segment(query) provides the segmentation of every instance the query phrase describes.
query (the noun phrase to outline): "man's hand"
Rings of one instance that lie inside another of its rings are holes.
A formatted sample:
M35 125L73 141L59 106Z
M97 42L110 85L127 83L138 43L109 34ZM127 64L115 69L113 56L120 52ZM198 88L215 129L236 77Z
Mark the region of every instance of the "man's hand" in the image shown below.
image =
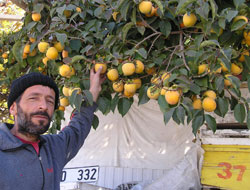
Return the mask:
M90 87L89 91L91 92L93 97L93 101L96 102L100 92L102 88L101 89L101 84L103 83L106 78L106 76L105 75L101 75L101 72L102 68L101 66L95 74L94 69L94 68L91 69L90 74Z

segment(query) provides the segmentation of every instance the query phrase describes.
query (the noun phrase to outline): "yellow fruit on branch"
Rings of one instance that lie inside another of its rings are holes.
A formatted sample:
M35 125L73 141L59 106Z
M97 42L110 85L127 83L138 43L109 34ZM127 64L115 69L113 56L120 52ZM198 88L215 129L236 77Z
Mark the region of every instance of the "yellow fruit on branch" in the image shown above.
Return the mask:
M117 69L111 69L107 72L107 76L109 80L114 81L118 79L119 75Z
M71 96L74 91L78 91L75 93L80 94L81 94L81 89L79 87L75 88L69 89L69 96Z
M139 7L139 11L144 14L150 14L152 9L152 5L153 6L151 1L145 1L147 0L140 2Z
M64 14L66 18L69 18L71 15L71 11L69 10L64 10L63 14Z
M249 51L248 50L244 50L241 54L238 60L238 61L243 62L245 61L245 57L243 56L249 56Z
M7 59L8 58L8 54L7 53L3 53L2 56L3 59Z
M96 63L94 69L95 67L95 72L97 72L100 67L102 67L101 74L102 74L106 73L107 69L107 65L104 63Z
M65 107L63 106L59 106L58 110L63 111L65 111Z
M28 44L27 43L24 47L24 48L23 52L27 54L31 53L30 52L30 45Z
M203 99L202 104L203 109L208 112L213 112L216 108L216 103L214 99L209 97L207 97Z
M68 98L64 97L65 98L60 98L60 105L66 107L69 105L69 101Z
M137 88L136 84L132 83L126 83L124 86L124 91L127 91L128 93L132 93L131 94L136 92Z
M62 56L63 58L67 58L68 56L68 51L64 50L62 52Z
M144 64L141 62L143 61L137 60L135 62L135 73L139 74L143 72L144 70Z
M155 85L157 85L161 84L161 81L162 83L161 77L156 75L157 76L153 76L151 79L151 83Z
M195 14L193 13L190 14L186 13L183 17L183 25L186 27L191 27L195 25L197 21L197 18Z
M165 94L165 99L167 103L171 105L175 105L179 102L180 98L180 94L179 91L175 90L167 90Z
M158 87L154 86L152 86L148 88L147 91L147 96L151 99L156 99L154 100L158 99L159 96L161 91Z
M117 20L117 14L120 12L116 12L116 11L112 13L112 16L115 21Z
M65 85L62 89L62 91L63 95L67 97L71 95L69 95L70 89L71 88L66 87Z
M220 62L221 68L223 72L228 72L228 70L226 66L225 67L224 63Z
M134 74L135 70L135 65L132 63L126 63L122 65L122 71L124 76L129 76Z
M157 8L155 8L152 6L151 12L148 14L146 14L146 17L151 17L156 16Z
M131 93L125 90L124 91L123 95L128 98L129 98L133 97L135 93Z
M164 81L168 80L170 78L171 74L167 72L165 72L161 75L161 79L163 82L164 84Z
M244 29L248 22L248 18L247 17L242 15L240 15L236 16L233 20L233 23L237 22L239 20L244 20L246 24L241 27L240 30Z
M194 100L193 103L193 108L197 110L201 110L202 108L202 102L200 98L198 98Z
M243 69L242 65L233 63L231 66L231 73L234 75L238 75L242 73Z
M231 86L232 84L230 80L228 78L233 75L229 74L226 74L228 75L225 75L224 84L226 86Z
M222 35L223 31L223 29L221 27L219 30L219 36ZM214 29L212 28L210 31L210 33L216 33Z
M209 97L215 99L216 99L217 95L216 94L213 90L209 90L205 92L204 92L203 96L205 97Z
M243 33L243 35L246 41L250 41L250 31L245 30Z
M60 42L56 42L54 45L54 46L57 50L58 52L62 52L64 48L64 47Z
M206 64L202 64L198 66L198 73L199 75L205 73L208 69L208 65Z
M154 75L156 72L156 68L154 67L148 68L150 67L146 67L146 69L145 70L148 75Z
M64 77L66 77L70 75L71 71L71 69L69 65L65 64L63 64L63 65L59 67L59 74Z
M139 78L134 78L136 79L132 79L132 83L136 84L136 88L139 89L141 87L142 83L141 79Z
M58 56L58 52L56 48L55 47L52 47L48 48L48 49L46 53L46 57L47 57L52 60L55 60Z
M35 49L33 49L32 52L29 53L29 56L33 57L37 54L37 50Z
M49 46L49 43L45 42L39 42L38 45L38 49L41 53L45 53L47 50Z
M42 62L43 62L46 67L47 65L47 63L49 59L46 57L45 56L42 60Z
M79 13L83 12L82 11L80 7L76 7L76 11Z
M165 89L164 86L161 90L160 95L161 95L165 96L167 89Z
M29 40L32 44L33 43L37 40L35 38L31 37L30 36Z
M23 52L22 58L25 59L27 58L28 54L27 54Z
M124 88L124 85L122 81L116 81L118 82L114 82L112 85L114 91L117 92L122 92Z
M40 21L41 19L41 14L39 13L32 13L32 20L36 22Z

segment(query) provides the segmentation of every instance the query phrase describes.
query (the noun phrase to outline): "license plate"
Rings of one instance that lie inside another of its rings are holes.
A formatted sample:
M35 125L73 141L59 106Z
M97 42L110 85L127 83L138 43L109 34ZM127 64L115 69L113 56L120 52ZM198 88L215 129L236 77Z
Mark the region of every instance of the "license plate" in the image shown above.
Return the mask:
M61 182L81 182L90 183L95 182L98 180L99 172L99 166L88 166L86 167L67 168L64 168L63 171Z

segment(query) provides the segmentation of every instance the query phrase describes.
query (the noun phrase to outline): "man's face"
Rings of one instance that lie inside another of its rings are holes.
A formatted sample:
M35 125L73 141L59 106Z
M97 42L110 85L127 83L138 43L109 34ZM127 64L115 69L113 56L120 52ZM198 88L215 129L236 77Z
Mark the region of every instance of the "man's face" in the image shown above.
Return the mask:
M44 86L40 85L36 85L26 89L22 95L19 103L14 103L14 107L13 109L15 110L14 114L12 113L15 117L16 124L18 127L18 131L21 133L34 135L38 135L42 134L48 130L54 110L55 98L55 92L51 88Z

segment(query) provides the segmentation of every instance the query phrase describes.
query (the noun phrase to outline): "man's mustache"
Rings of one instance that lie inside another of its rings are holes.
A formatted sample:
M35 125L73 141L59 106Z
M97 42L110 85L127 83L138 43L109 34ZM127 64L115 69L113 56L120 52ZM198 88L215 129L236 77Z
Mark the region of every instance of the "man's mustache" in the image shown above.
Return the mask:
M47 112L37 111L39 112L31 113L30 116L40 115L45 116L50 120L51 119L48 113Z

